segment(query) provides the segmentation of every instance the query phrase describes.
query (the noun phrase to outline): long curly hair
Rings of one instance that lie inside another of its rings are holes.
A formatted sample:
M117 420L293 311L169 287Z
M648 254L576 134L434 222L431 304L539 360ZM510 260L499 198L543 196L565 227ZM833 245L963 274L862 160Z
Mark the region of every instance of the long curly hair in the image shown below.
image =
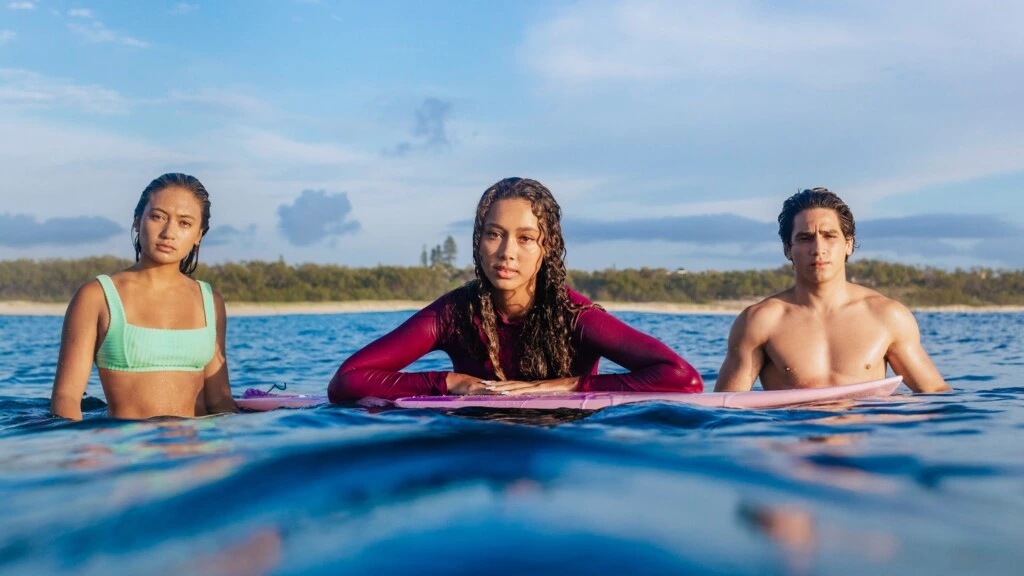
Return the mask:
M473 254L476 278L465 286L468 305L462 331L464 343L474 350L486 353L499 380L507 380L505 369L501 366L496 316L492 296L494 288L484 272L479 251L487 215L493 203L507 199L527 199L531 204L533 213L538 219L544 256L537 276L535 301L523 320L519 371L526 380L540 380L569 376L574 353L571 337L575 320L583 307L571 303L566 286L565 246L561 228L561 209L547 188L535 180L519 178L508 178L498 182L485 191L477 207L473 233ZM481 344L478 337L481 330L485 341ZM474 318L480 318L479 330Z

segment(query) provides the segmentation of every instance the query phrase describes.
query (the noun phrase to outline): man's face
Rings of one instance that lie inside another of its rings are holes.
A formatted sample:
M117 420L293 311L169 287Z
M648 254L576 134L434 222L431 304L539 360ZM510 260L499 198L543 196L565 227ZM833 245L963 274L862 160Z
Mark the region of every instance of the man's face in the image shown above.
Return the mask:
M845 260L853 252L853 242L851 238L846 238L842 231L838 215L834 210L825 208L812 208L800 212L795 216L791 239L791 245L786 251L786 255L793 263L795 272L798 278L817 284L829 281L840 275L845 280Z

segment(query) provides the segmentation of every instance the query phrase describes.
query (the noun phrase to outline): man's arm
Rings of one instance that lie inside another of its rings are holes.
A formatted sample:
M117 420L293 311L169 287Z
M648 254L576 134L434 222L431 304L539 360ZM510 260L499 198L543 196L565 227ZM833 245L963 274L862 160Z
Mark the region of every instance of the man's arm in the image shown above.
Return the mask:
M903 377L903 382L913 391L919 393L928 393L943 392L951 390L931 361L921 344L918 324L909 309L895 300L889 300L884 311L886 323L889 328L892 340L886 355L886 360L896 374Z
M737 392L750 390L764 366L765 357L764 346L767 341L767 331L765 327L765 311L760 309L760 305L754 305L744 310L733 323L729 336L727 353L719 372L715 387L715 392Z

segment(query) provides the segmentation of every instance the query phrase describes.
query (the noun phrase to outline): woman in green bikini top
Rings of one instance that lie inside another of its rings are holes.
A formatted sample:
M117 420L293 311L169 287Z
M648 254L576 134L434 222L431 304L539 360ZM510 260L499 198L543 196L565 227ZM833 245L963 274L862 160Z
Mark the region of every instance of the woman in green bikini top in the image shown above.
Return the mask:
M138 419L166 415L185 417L238 410L231 396L225 352L225 308L221 296L206 283L190 278L197 265L200 242L209 228L210 203L207 191L196 178L182 174L166 174L153 181L143 192L136 208L133 227L136 264L111 276L101 275L81 287L73 297L65 315L60 351L51 400L51 412L64 418L82 419L81 401L95 360L111 417Z

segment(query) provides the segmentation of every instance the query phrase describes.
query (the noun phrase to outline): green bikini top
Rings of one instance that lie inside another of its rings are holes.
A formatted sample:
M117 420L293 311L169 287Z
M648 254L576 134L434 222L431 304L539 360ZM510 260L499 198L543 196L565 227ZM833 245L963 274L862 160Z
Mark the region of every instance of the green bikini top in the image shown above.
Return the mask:
M110 324L103 341L96 354L96 363L99 368L118 371L135 372L166 371L202 371L214 356L216 341L216 321L212 290L208 283L199 281L204 306L206 326L202 328L177 330L149 328L131 325L126 322L124 309L117 291L110 277L105 274L96 277L102 286L110 314Z

